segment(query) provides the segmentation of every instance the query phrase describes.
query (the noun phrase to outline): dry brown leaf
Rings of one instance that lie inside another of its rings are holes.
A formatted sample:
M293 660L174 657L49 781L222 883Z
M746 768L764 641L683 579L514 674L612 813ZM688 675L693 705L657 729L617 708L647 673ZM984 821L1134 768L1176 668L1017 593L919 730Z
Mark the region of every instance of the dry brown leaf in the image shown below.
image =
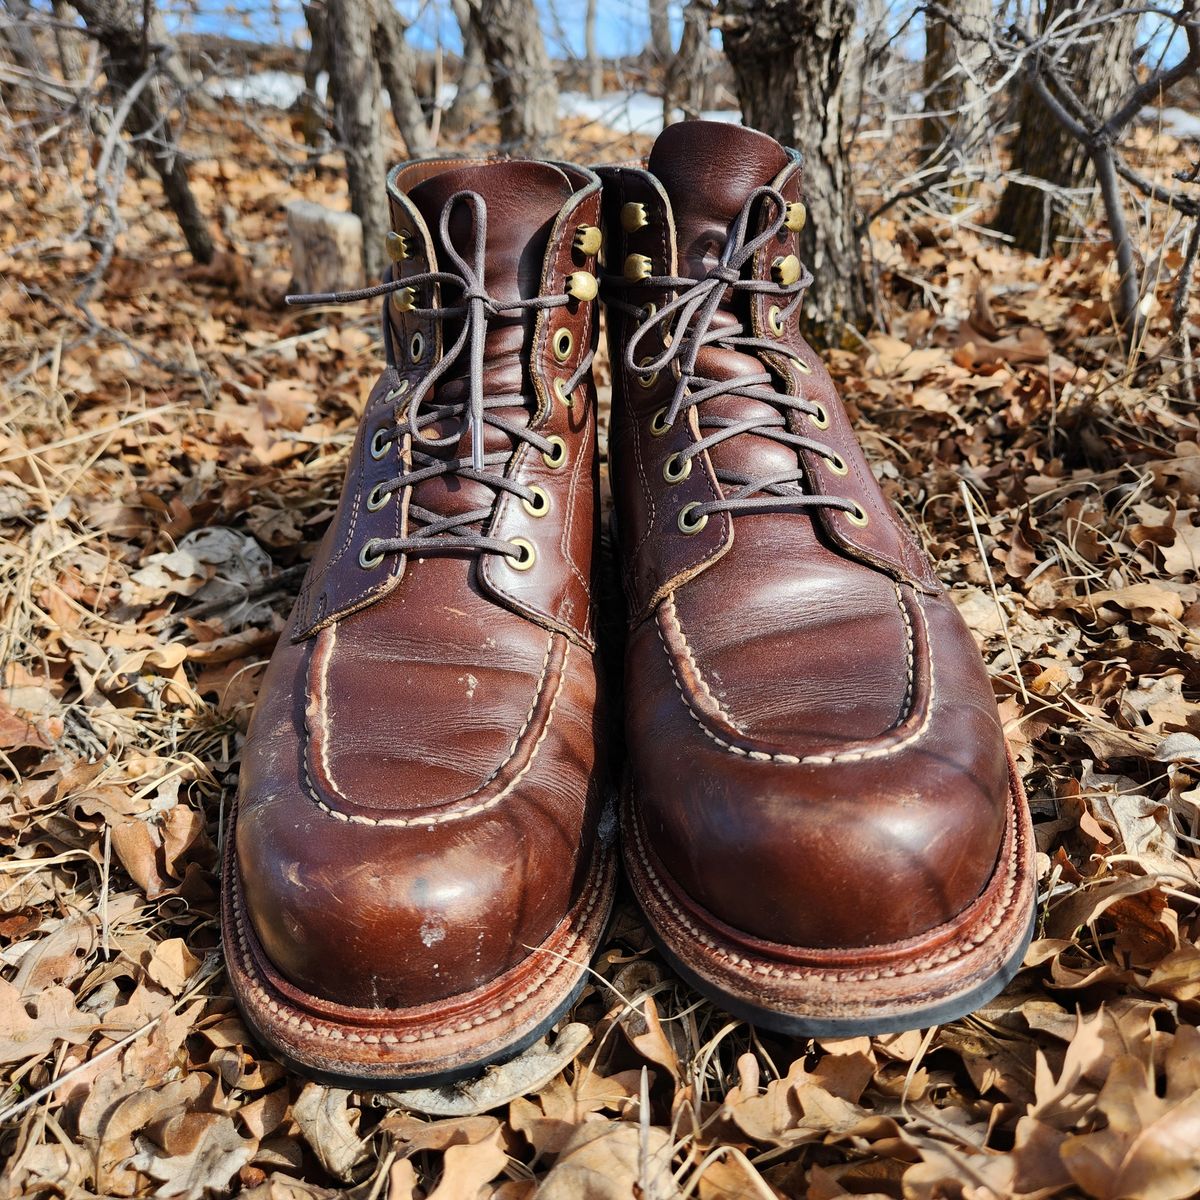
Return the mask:
M96 1015L78 1010L74 993L68 988L58 985L49 986L36 995L24 996L16 986L0 978L0 1063L13 1063L44 1056L61 1040L71 1044L85 1040L101 1023Z
M656 1126L641 1127L631 1123L610 1124L587 1123L576 1127L538 1190L538 1200L626 1200L635 1195L641 1200L675 1200L677 1192L672 1179L671 1139L667 1131Z
M1096 1200L1115 1200L1135 1196L1142 1200L1186 1200L1200 1192L1200 1031L1186 1024L1177 1031L1165 1061L1165 1094L1159 1095L1152 1070L1132 1056L1123 1056L1114 1063L1096 1104L1107 1119L1107 1128L1066 1138L1061 1149L1062 1159L1075 1183Z
M328 1172L336 1178L347 1181L353 1178L355 1168L367 1154L367 1147L357 1132L359 1109L350 1107L348 1091L309 1082L304 1086L293 1106L292 1115L306 1140Z

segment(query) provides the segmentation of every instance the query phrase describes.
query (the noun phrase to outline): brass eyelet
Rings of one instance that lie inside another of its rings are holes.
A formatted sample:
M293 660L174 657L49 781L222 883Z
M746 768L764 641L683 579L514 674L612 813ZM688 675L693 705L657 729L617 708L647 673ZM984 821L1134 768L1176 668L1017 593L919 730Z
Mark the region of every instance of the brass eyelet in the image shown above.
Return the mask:
M370 553L371 549L375 546L375 539L369 539L363 546L358 557L358 561L361 568L365 570L372 570L382 562L384 557L383 553Z
M782 318L780 306L772 305L768 312L768 323L772 332L777 336L783 335L785 328Z
M869 521L869 515L856 503L851 511L846 512L847 519L853 524L859 527L864 527L868 525Z
M669 483L674 484L686 479L691 474L692 458L683 459L679 453L673 453L665 460L662 470L663 477Z
M565 362L571 357L574 347L574 336L570 329L562 327L555 334L552 341L552 349L555 359L560 363Z
M658 379L659 375L659 371L655 371L647 375L638 373L636 377L638 384L641 388L648 390L654 386ZM643 367L654 360L650 356L646 356L639 361L638 366Z
M381 490L382 485L376 485L368 495L366 502L366 507L371 511L377 511L386 505L390 500L393 494L390 490L385 492Z
M827 409L822 405L816 404L817 413L809 415L809 419L816 428L824 430L829 427L829 417Z
M573 407L573 401L570 394L566 390L566 380L562 378L555 378L552 383L552 390L555 397L565 407L569 409Z
M808 376L813 375L813 368L802 359L796 359L795 364L796 368L801 375Z
M392 438L389 430L385 427L378 428L372 438L370 451L372 458L378 460L383 458L388 452L392 444Z
M681 509L678 515L677 524L680 531L687 535L698 533L708 523L708 514L703 514L694 522L689 519L689 514L699 506L700 502L690 502Z
M548 493L538 485L530 485L530 490L536 495L536 503L526 498L521 499L522 506L533 517L544 517L550 510L550 498Z
M640 319L643 323L649 320L657 314L658 310L657 304L653 302L649 302L640 309Z
M413 363L419 363L424 356L425 342L423 335L419 332L414 332L410 341L409 352L410 358Z
M547 439L555 449L554 454L543 453L542 457L547 467L553 470L559 469L565 465L567 460L567 448L564 440L559 435L550 435Z
M532 568L536 560L537 555L535 546L527 539L516 537L509 540L510 544L520 548L522 552L521 557L505 556L509 566L513 569L519 571L527 571Z
M846 476L849 470L848 466L843 458L839 454L835 454L826 458L827 465L830 471L839 476Z
M666 419L669 412L669 407L665 406L655 411L650 420L650 431L652 436L659 437L663 436L671 429L671 425Z
M386 401L395 401L407 393L410 387L410 380L403 379L398 382L397 386L388 393L386 397Z

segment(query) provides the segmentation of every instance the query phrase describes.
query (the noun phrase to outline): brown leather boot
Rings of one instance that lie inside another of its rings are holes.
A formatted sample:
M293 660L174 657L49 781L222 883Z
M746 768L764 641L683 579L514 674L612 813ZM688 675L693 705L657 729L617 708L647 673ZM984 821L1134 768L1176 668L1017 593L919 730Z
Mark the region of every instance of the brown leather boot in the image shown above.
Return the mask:
M365 406L338 507L267 672L244 754L235 825L226 838L224 937L232 983L248 1022L284 1061L317 1076L383 1087L464 1075L540 1037L573 1000L610 910L614 873L613 837L601 835L603 739L591 595L598 548L595 395L590 369L596 326L599 179L589 171L562 164L456 160L410 162L390 174L391 281L357 295L385 294L386 368Z
M796 327L807 276L798 258L797 233L805 220L799 157L758 132L694 121L672 126L657 140L646 168L603 168L608 270L614 277L608 324L613 371L612 476L630 629L626 660L627 775L623 822L626 867L652 927L680 973L735 1014L779 1031L814 1036L855 1035L924 1026L963 1015L999 990L1020 965L1034 912L1033 846L1027 810L977 648L919 546L881 494L827 373Z

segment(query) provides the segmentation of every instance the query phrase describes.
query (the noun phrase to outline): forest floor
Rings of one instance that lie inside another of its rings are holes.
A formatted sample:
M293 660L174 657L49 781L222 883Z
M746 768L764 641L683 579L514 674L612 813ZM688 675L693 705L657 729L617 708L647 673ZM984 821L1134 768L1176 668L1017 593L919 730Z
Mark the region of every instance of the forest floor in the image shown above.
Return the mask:
M212 268L191 268L156 182L129 176L115 256L83 308L75 300L96 255L75 233L83 211L84 157L34 173L12 145L0 157L0 606L0 760L9 778L0 803L0 1195L351 1197L547 1197L897 1197L1132 1196L1168 1200L1200 1191L1200 861L1194 855L1200 830L1200 421L1175 368L1163 358L1177 255L1167 254L1136 372L1114 333L1110 252L1099 236L1066 257L1037 260L948 217L897 209L870 230L880 329L829 359L887 492L915 522L985 654L1037 822L1040 909L1036 940L1011 987L971 1018L923 1033L816 1043L759 1034L696 997L656 957L634 908L623 899L571 1025L526 1077L501 1068L429 1117L384 1095L341 1092L287 1074L249 1038L230 997L219 957L217 863L254 692L337 490L359 410L380 366L373 309L284 311L279 302L289 278L283 205L295 196L346 204L338 160L307 169L285 118L260 113L254 133L228 113L192 135L193 181L225 247ZM1164 178L1185 159L1174 139L1140 130L1139 160ZM564 154L587 161L595 133L582 129Z

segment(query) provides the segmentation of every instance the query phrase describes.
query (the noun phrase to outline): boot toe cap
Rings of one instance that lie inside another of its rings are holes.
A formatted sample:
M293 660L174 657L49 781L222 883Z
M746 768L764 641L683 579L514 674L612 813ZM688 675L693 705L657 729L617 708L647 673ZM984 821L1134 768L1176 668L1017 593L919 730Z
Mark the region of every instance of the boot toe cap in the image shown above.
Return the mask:
M916 639L920 665L908 710L891 730L856 743L851 736L821 747L802 731L792 738L732 726L716 710L717 691L703 679L704 661L677 649L668 633L638 655L630 725L633 803L646 844L683 898L718 924L763 942L816 949L853 949L904 941L952 920L978 897L992 878L1011 812L1007 757L996 709L977 653L953 623L958 615L935 601ZM844 727L855 729L852 681L842 695ZM799 695L805 687L803 662L783 660Z

